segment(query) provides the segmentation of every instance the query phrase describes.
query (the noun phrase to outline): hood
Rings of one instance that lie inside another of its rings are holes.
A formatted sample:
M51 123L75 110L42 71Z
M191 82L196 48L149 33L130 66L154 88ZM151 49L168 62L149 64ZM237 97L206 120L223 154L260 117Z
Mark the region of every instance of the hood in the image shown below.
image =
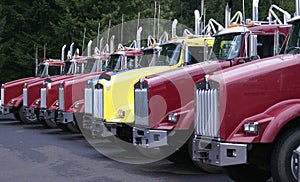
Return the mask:
M155 67L150 67L127 71L120 74L112 75L110 81L102 79L98 82L103 85L104 101L104 119L108 122L123 122L132 123L134 120L134 84L138 82L142 78L144 78L149 75L165 71L174 68L171 66L153 66ZM119 115L119 111L124 112L125 116L121 118Z
M276 70L286 66L296 61L294 60L300 59L300 55L299 54L291 55L293 54L289 54L285 55L280 55L272 57L262 59L239 65L234 67L219 71L215 72L211 75L209 75L209 78L218 82L224 83L225 84L237 81L241 81L242 79L246 79L251 76L252 77L255 75L260 75L264 73L273 72L271 71Z

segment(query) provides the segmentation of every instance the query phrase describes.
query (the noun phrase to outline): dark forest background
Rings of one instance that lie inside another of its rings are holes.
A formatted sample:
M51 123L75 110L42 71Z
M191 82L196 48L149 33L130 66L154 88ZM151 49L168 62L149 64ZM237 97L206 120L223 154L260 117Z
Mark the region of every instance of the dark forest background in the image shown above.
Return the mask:
M43 55L43 46L47 42L47 57L54 58L59 58L61 53L61 46L64 44L70 45L71 42L76 42L79 49L81 49L83 37L83 31L86 27L86 40L93 39L97 36L97 28L100 21L101 27L101 31L107 30L108 24L108 20L111 19L112 26L120 24L122 15L124 15L124 22L138 18L138 12L140 12L140 18L152 18L154 14L154 0L71 0L67 1L59 0L0 0L0 83L5 82L19 78L34 75L35 46L39 47L39 58L42 59ZM156 0L157 4L160 4L161 10L161 19L173 20L177 18L179 22L193 29L194 25L194 9L201 9L201 0ZM268 10L271 4L275 4L286 10L292 15L295 13L295 0L260 0L259 7L259 20L266 20ZM224 12L227 0L206 0L206 20L213 18L224 25ZM252 0L245 0L245 18L252 18ZM232 12L234 13L238 10L242 11L242 0L234 0L232 6Z

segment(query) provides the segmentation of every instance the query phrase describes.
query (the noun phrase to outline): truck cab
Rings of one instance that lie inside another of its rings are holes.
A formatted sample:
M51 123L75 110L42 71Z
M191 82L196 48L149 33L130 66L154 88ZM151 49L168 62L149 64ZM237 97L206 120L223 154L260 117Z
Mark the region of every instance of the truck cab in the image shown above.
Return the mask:
M35 77L30 77L12 81L1 85L1 102L0 111L2 114L6 114L13 113L15 117L17 120L21 120L20 117L20 113L23 111L20 111L20 107L22 104L22 90L24 86L25 83L34 83L49 77L55 77L62 74L65 64L63 61L59 60L50 59L46 59L42 61L44 62L39 63L37 69L37 73Z
M135 109L134 113L135 119L132 135L132 141L134 145L148 149L149 152L154 151L158 151L162 153L157 158L164 158L172 155L176 149L182 147L179 151L182 152L189 150L187 147L192 145L192 140L194 125L194 85L204 79L204 75L221 70L229 69L233 70L240 65L249 62L274 55L274 46L270 46L274 41L274 37L279 34L279 47L285 47L285 37L288 36L290 27L286 25L271 24L267 24L256 22L252 22L247 25L234 25L219 32L214 35L215 39L210 56L206 61L188 66L150 76L135 83L135 91L134 103ZM156 107L159 103L162 107ZM203 169L209 171L209 169Z
M201 36L190 36L175 38L159 45L160 49L159 57L151 64L147 68L143 68L122 73L123 74L113 75L109 81L104 79L99 81L96 88L95 93L99 93L94 98L94 116L89 118L90 121L93 121L91 127L92 135L102 135L103 127L107 127L109 131L121 138L128 141L132 141L132 135L126 133L131 133L132 125L134 122L134 85L141 79L147 78L148 75L153 75L187 65L204 61L204 55L212 46L214 39L209 36L199 35ZM192 52L198 52L197 57L190 56ZM118 96L122 94L122 98ZM188 49L190 51L184 51Z
M235 69L229 69L225 71L207 75L204 80L196 84L195 89L195 130L196 134L194 139L193 152L193 156L194 160L203 162L211 165L223 167L227 173L233 180L240 181L265 181L272 177L274 181L299 181L299 159L292 153L298 153L300 144L300 127L299 123L300 111L299 99L300 91L299 87L300 83L297 76L300 69L299 40L300 27L299 6L299 1L296 1L296 17L290 20L292 26L290 35L285 50L285 54L276 56L245 64Z

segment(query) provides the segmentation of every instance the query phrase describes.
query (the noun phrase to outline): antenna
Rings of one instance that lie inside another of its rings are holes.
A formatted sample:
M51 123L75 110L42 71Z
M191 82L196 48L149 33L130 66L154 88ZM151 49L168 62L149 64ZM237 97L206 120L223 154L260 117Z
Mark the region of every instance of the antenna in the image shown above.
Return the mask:
M82 49L82 56L83 54L84 48L86 35L86 28L84 28L83 40Z
M156 5L156 0L154 0L155 5L154 16L154 21L153 26L154 24L153 29L153 36L155 39L155 29L156 25L155 27L156 23L156 8L157 10Z
M243 19L244 21L246 16L245 13L245 4L244 0L243 1Z
M108 44L109 40L110 32L111 23L111 19L109 19L108 31L107 42Z
M200 26L198 27L200 28L199 33L202 31L205 26L205 18L206 8L205 7L204 0L201 0L201 16L199 20L203 21L202 22Z
M158 14L157 27L158 27L157 32L157 39L159 37L159 33L160 23L160 5L159 3L158 10Z
M124 19L124 15L122 13L122 18L121 31L121 41L119 42L123 43L123 31Z
M138 31L140 23L140 12L138 12L138 18L137 27L137 31Z
M103 43L103 36L100 40L100 43L99 50L102 51Z
M100 32L100 21L98 25L97 38L97 46L95 46L99 48L99 44Z
M34 45L35 49L36 49L35 58L35 75L37 75L38 65L38 46Z
M47 43L45 43L44 46L44 58L42 59L46 60L46 53Z

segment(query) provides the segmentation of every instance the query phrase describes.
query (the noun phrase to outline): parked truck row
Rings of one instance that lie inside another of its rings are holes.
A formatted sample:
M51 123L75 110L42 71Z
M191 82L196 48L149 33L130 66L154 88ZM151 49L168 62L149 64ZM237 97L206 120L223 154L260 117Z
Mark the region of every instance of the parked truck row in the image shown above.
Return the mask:
M116 145L135 150L142 155L157 160L166 158L176 163L189 162L207 173L217 173L224 170L234 181L265 181L272 177L276 181L299 181L300 126L299 122L300 112L299 88L300 84L297 78L300 47L300 1L296 0L296 13L292 19L290 13L275 5L271 5L268 14L267 21L259 21L258 16L259 0L254 0L252 20L248 19L239 11L231 18L231 10L230 3L226 5L224 27L213 19L209 19L206 26L204 16L204 0L202 0L202 11L195 10L195 32L185 29L182 36L178 36L176 30L177 20L173 20L171 37L165 32L158 39L148 35L147 46L142 46L141 35L143 28L139 27L136 33L136 40L126 46L120 44L114 49L114 34L110 39L110 45L101 46L92 53L92 40L88 43L86 56L79 56L74 49L74 44L71 44L67 59L64 58L66 45L62 46L62 56L60 60L45 59L38 65L35 77L21 79L2 84L1 91L1 105L0 110L2 114L13 113L16 119L24 123L42 122L48 127L58 127L62 129L83 134L93 138L114 140ZM275 11L282 14L277 16Z

